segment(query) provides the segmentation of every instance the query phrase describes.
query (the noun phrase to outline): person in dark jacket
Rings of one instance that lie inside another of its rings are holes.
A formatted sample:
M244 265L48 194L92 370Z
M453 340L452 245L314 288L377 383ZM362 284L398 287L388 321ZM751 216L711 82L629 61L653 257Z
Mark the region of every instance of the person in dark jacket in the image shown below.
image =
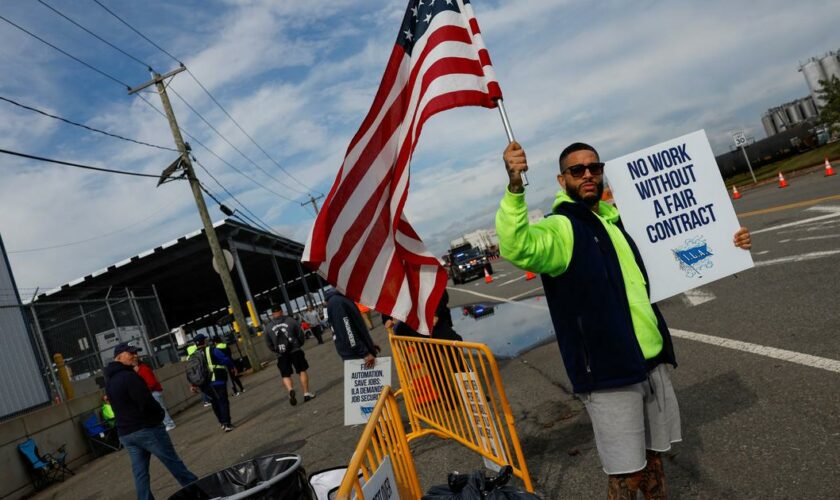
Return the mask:
M276 304L272 309L272 319L265 325L266 339L269 349L277 355L277 367L281 374L283 383L288 393L290 404L293 406L297 404L296 394L291 376L294 372L298 373L304 394L303 402L307 402L314 398L315 394L309 391L309 379L307 371L309 366L302 348L305 341L304 334L299 323L293 318L284 315L282 308Z
M366 368L372 368L375 364L375 359L380 349L375 345L358 308L355 303L333 288L326 291L325 295L327 303L328 320L335 336L335 347L342 360L364 359Z
M150 484L149 468L151 455L155 455L167 468L181 486L185 486L197 480L196 475L189 471L176 452L163 423L164 411L152 395L145 381L135 372L134 367L137 363L138 348L122 342L114 347L114 360L104 370L107 381L106 392L115 416L116 426L120 441L127 451L130 457L138 500L153 500Z
M232 351L229 345L218 335L214 335L212 338L212 343L214 348L218 349L235 364ZM228 375L230 379L234 397L235 396L239 396L245 390L237 371L235 370L228 370Z
M521 174L528 169L525 152L519 144L512 142L503 155L509 178L508 188L496 215L496 227L502 256L518 267L541 274L547 302L565 368L575 392L581 396L595 431L595 442L604 470L608 475L608 498L634 498L639 490L648 498L667 498L661 453L682 439L679 408L665 364L676 365L671 335L660 311L650 300L644 263L634 242L624 229L617 209L601 200L604 167L594 147L583 143L574 143L560 153L560 173L556 176L561 188L553 207L553 215L529 226ZM747 251L752 245L749 231L742 227L735 233L733 244Z
M222 351L217 348L208 345L207 338L204 334L198 334L193 338L198 351L203 351L210 374L210 380L201 386L190 386L193 392L201 391L210 401L214 413L223 431L228 432L233 430L230 413L230 405L227 392L227 380L229 371L236 374L236 369L231 359L224 355Z
M600 200L603 190L603 165L595 148L583 143L573 143L560 154L558 181L562 188L557 194L552 215L529 225L522 176L528 167L524 150L517 142L511 142L502 155L510 180L496 217L496 227L502 256L518 267L541 274L547 302L565 367L574 390L582 399L592 422L596 444L604 471L608 474L608 498L635 498L638 491L642 491L646 498L667 498L661 454L681 439L680 416L676 398L665 364L676 365L671 337L662 314L650 301L644 264L632 238L624 231L617 208ZM752 246L748 229L742 227L735 233L733 244L746 251Z

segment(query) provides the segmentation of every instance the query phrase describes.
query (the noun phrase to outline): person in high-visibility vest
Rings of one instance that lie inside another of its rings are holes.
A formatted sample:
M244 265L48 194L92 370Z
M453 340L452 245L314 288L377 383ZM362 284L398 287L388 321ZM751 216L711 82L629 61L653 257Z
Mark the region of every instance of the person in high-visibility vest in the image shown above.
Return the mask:
M103 403L101 407L101 413L103 422L109 427L114 427L115 423L115 416L114 412L107 395L103 395L102 398Z
M233 396L238 396L245 391L244 387L236 371L234 370L229 370L229 375L231 382L231 387L233 390ZM233 360L232 351L219 335L215 335L212 339L214 346L232 360Z
M204 393L209 399L215 415L224 431L229 432L233 430L230 413L230 406L226 389L228 370L236 370L231 360L218 349L208 345L207 338L203 333L194 337L196 351L203 351L205 360L210 373L210 380L200 386L191 385L191 390Z
M212 405L210 400L208 396L201 391L202 402L204 407L211 407ZM197 349L197 345L192 344L186 347L186 353L188 359Z

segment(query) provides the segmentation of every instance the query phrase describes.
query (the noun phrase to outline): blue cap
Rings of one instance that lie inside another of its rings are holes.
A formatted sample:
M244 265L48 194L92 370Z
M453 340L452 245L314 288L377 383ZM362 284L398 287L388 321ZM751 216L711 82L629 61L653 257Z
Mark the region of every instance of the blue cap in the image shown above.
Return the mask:
M114 348L113 355L115 359L119 354L124 352L137 353L142 349L140 347L133 346L128 343L118 343Z
M193 339L196 343L200 343L201 342L206 341L207 337L205 334L201 333L195 335Z

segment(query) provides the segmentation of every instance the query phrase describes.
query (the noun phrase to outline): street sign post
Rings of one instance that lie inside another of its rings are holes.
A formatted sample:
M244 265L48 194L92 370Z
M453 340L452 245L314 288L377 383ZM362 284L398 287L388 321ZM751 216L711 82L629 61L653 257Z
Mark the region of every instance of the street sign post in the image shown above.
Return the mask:
M742 151L747 165L753 180L754 184L758 182L757 181L752 168L747 154L745 150L747 139L743 131L738 131L733 132L732 136L736 147L739 147Z

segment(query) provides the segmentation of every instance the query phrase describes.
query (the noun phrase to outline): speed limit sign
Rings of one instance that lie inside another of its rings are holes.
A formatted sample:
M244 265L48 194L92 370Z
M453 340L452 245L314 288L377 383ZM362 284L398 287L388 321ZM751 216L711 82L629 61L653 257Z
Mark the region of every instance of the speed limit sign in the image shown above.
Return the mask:
M747 140L745 135L743 131L737 131L739 132L734 132L732 136L736 147L740 147L746 145Z

